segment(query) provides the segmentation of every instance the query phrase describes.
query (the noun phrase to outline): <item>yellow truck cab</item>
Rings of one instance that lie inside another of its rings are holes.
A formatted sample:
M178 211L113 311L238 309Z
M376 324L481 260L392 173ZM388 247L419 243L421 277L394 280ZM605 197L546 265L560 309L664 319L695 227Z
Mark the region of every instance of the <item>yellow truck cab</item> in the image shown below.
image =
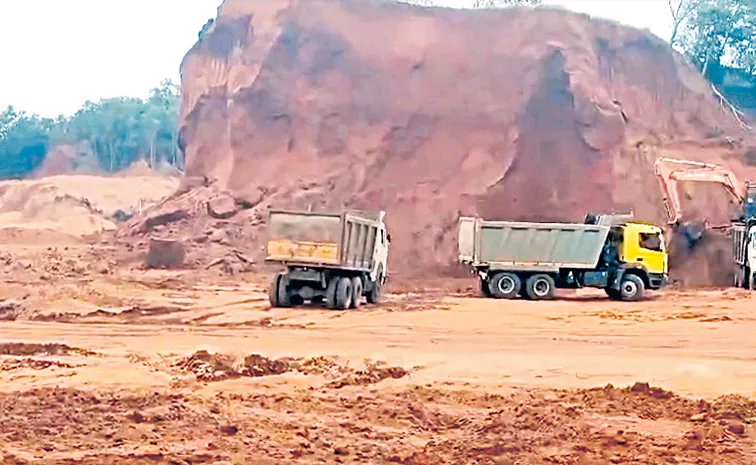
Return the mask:
M666 250L663 232L661 228L652 224L637 222L628 222L613 228L619 240L618 246L619 260L625 269L642 269L644 280L649 280L644 284L648 288L660 288L666 284L668 271L668 255Z

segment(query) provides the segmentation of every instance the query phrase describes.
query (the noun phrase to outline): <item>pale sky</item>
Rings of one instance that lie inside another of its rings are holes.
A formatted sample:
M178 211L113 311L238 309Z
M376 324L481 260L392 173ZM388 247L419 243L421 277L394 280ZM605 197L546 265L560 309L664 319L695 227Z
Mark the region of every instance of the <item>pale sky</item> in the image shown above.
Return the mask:
M0 16L3 20L0 30L0 111L8 106L49 117L72 114L87 100L121 96L143 97L165 77L179 82L179 64L184 55L197 40L197 33L208 19L217 15L218 0L0 0ZM548 5L560 5L573 10L647 29L666 39L670 35L671 21L666 0L543 0ZM464 7L471 4L473 0L436 0L437 5L452 7Z

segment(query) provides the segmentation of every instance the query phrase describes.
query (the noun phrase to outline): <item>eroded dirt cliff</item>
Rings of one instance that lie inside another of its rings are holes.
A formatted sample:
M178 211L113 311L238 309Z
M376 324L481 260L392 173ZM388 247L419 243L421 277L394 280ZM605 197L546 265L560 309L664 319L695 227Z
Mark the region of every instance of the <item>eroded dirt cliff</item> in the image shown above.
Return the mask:
M712 161L734 169L743 179L756 179L756 169L744 165L744 153L754 140L715 96L706 82L661 40L646 32L556 9L452 10L365 0L273 0L261 1L225 0L216 21L185 58L181 67L183 94L180 132L187 158L187 177L204 176L242 197L249 195L263 199L259 206L334 208L345 206L387 210L393 237L392 266L396 271L423 274L452 269L456 253L456 223L459 215L479 214L490 218L533 220L580 220L586 212L633 208L638 218L663 223L666 217L652 163L658 155ZM679 276L692 284L725 283L730 266L727 240L719 238L692 254L696 270L682 269ZM691 215L708 218L714 223L728 219L728 199L719 189L696 187L685 207Z

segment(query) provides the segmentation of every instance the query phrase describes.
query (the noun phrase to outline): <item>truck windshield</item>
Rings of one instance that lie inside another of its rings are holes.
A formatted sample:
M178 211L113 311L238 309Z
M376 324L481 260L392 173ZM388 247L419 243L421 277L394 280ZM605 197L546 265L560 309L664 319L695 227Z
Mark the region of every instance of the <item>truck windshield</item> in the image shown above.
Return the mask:
M662 251L662 242L660 233L639 233L640 238L639 245L643 248L648 250L660 252Z
M341 218L336 216L329 216L305 215L282 213L275 213L271 215L268 231L269 240L288 240L302 242L317 242L340 243L341 239Z

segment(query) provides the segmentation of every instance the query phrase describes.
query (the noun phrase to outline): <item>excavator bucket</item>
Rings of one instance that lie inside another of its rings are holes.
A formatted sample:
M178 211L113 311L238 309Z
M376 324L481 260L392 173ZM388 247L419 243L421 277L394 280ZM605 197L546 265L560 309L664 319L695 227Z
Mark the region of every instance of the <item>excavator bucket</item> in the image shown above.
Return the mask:
M674 225L670 225L666 231L667 243L667 250L671 266L685 262L698 247L705 243L710 234L705 222L695 221Z
M708 224L704 221L692 221L681 224L676 227L676 234L680 236L685 242L689 250L692 250L701 240L705 238L708 228Z

